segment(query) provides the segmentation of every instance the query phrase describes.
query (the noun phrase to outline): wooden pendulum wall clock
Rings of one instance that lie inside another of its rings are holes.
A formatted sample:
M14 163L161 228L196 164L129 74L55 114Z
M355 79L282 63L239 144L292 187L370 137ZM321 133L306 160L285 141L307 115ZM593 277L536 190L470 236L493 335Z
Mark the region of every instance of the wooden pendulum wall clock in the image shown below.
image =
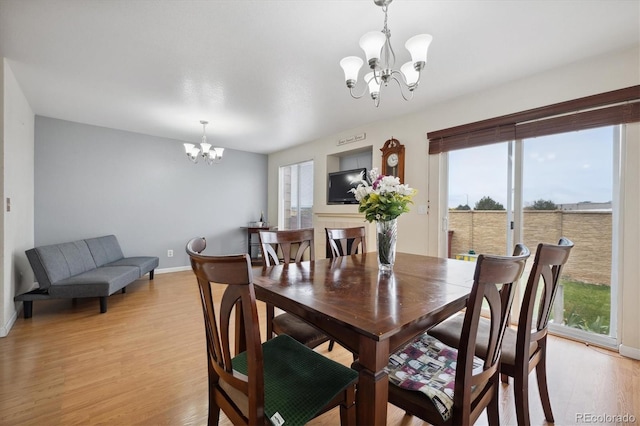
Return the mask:
M400 144L398 140L391 138L385 142L384 146L380 149L382 152L382 165L381 169L383 175L387 175L399 177L401 183L404 183L404 172L405 150L404 145Z

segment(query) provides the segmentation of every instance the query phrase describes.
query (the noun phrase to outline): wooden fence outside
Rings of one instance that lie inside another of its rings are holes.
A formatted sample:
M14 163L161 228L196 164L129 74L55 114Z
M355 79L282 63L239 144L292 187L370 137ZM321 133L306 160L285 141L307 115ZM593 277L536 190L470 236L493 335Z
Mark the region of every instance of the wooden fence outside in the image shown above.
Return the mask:
M611 281L612 217L611 211L566 211L524 210L524 242L534 255L538 243L556 243L563 236L573 241L575 245L568 262L563 271L563 276L569 279L586 283L610 285ZM471 211L449 210L449 230L453 232L451 239L451 252L452 256L473 250L477 253L505 254L506 246L506 211Z

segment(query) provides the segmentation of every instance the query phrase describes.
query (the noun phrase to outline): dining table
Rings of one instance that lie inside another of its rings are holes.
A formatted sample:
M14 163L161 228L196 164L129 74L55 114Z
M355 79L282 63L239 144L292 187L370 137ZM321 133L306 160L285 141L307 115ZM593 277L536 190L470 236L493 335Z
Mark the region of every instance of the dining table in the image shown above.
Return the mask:
M278 265L252 269L256 298L298 316L318 328L354 354L353 368L359 371L356 403L357 425L386 425L389 381L385 369L389 355L416 336L464 308L473 283L475 262L404 253L397 253L392 271L379 271L376 252Z

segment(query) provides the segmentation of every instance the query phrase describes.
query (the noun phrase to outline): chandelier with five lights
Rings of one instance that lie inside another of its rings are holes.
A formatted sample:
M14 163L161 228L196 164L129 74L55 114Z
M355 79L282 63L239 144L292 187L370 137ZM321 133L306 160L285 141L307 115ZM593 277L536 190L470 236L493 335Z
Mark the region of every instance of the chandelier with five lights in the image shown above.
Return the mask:
M201 120L200 122L203 126L203 134L200 145L199 147L194 144L188 143L184 143L185 150L187 156L192 162L197 163L199 157L202 157L208 165L221 162L223 156L224 148L214 147L211 144L207 143L206 136L206 129L207 121Z
M398 84L403 98L408 101L413 98L413 94L419 83L421 74L427 61L427 52L433 37L428 34L420 34L412 37L404 44L411 55L412 60L401 66L399 71L394 68L396 57L390 41L391 34L387 24L387 16L388 6L394 0L374 0L375 4L381 7L385 15L383 28L381 32L375 31L366 33L360 38L359 45L364 50L367 62L371 71L364 76L366 86L361 95L354 94L354 88L357 82L359 71L363 64L363 60L356 56L345 57L339 62L344 71L346 83L352 97L358 99L364 96L368 91L376 107L379 107L381 85L388 86L389 82L394 81Z

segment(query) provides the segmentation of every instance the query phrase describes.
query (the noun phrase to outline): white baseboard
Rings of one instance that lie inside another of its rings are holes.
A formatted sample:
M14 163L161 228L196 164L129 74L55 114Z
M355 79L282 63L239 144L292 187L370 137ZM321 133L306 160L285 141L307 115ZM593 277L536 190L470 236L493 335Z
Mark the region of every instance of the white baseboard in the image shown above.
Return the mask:
M157 274L170 273L174 272L187 271L191 270L191 266L183 266L181 267L166 268L160 269L156 269L155 272Z
M2 337L6 337L9 333L9 332L16 321L18 316L19 311L14 311L13 315L12 315L7 324L0 328L0 338Z
M640 349L627 346L621 344L619 347L619 354L633 359L640 360Z

